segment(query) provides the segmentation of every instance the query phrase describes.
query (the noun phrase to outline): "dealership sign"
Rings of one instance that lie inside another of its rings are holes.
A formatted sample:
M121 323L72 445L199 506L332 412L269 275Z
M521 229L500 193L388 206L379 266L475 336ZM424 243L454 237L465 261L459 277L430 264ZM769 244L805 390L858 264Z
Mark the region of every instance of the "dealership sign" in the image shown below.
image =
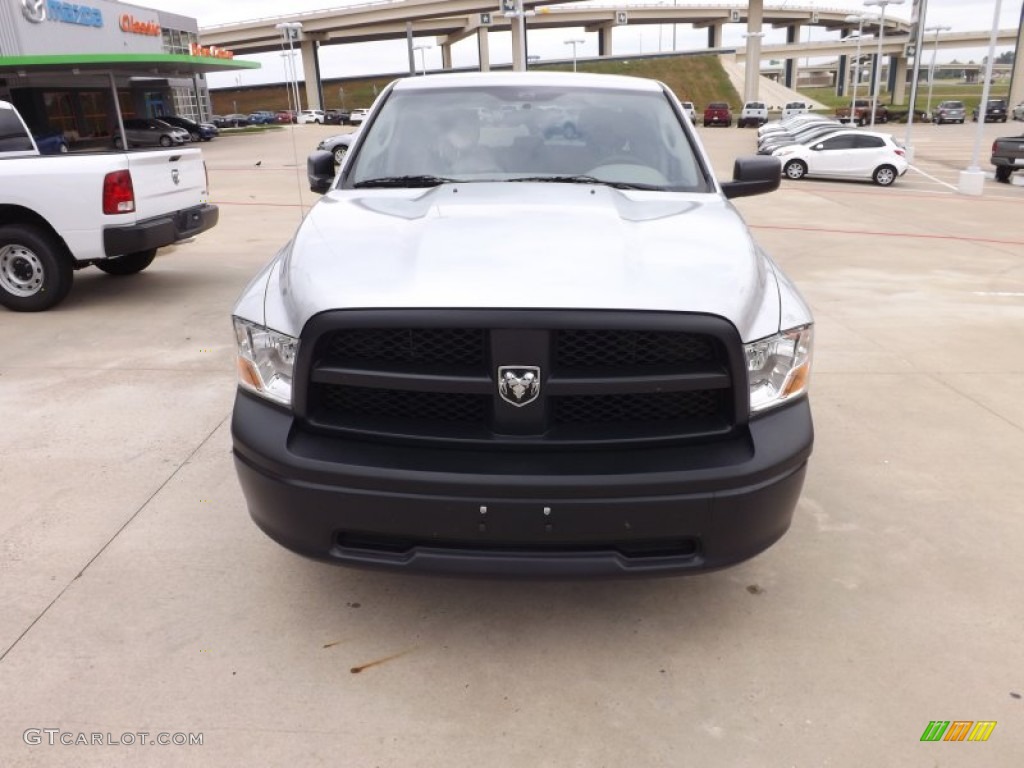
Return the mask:
M97 8L58 0L22 0L22 9L24 17L32 23L41 23L45 21L52 21L98 28L104 27L101 11Z
M161 27L157 22L139 20L130 14L121 14L119 21L120 29L126 33L136 34L150 36L160 36L161 32Z
M234 58L234 52L229 50L223 49L216 46L204 47L193 42L190 46L190 54L194 56L211 57L215 58L230 59Z

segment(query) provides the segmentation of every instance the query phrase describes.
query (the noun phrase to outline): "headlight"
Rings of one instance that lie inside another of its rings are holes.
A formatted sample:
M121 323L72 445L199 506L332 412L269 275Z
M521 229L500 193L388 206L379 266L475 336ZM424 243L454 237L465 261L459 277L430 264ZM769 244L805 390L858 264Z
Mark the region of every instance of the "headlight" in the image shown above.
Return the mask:
M290 407L292 400L292 383L294 363L298 348L299 340L234 316L233 320L238 350L237 364L240 386L270 400Z
M796 147L784 146L773 151L773 156L781 157L786 155L791 154L796 151Z
M813 335L813 327L809 325L797 328L745 345L749 386L750 411L755 414L777 406L806 393L809 381Z

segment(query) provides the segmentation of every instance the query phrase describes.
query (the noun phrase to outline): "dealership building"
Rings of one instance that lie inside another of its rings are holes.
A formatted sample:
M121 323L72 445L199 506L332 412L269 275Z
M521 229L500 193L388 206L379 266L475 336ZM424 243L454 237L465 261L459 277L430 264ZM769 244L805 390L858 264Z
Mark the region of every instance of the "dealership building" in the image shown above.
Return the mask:
M196 19L111 0L88 0L84 4L57 0L0 0L0 99L13 102L35 133L58 132L65 136L72 148L106 146L118 131L119 118L148 117L176 114L196 120L209 119L211 109L205 76L206 72L255 68L258 64L233 60L231 52L200 47Z

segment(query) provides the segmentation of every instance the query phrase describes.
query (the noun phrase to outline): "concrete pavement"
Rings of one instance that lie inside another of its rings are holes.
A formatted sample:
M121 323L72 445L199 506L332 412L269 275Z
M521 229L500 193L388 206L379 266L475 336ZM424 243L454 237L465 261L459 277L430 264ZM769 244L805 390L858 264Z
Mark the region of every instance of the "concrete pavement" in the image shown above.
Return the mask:
M515 583L440 579L346 570L306 561L273 544L251 523L233 473L228 425L235 378L229 310L246 283L289 237L301 215L305 155L331 127L303 126L277 133L224 138L203 146L222 223L193 242L165 252L145 274L118 280L87 269L58 309L38 316L0 313L0 766L277 765L411 766L1017 766L1024 752L1024 601L1020 596L1024 534L1024 403L1019 394L1024 365L1024 189L987 182L986 197L964 198L913 171L889 190L865 184L786 180L778 193L736 201L756 236L807 296L818 319L812 397L818 442L792 530L771 550L738 568L699 577L628 583ZM965 166L973 133L922 125L917 160L936 173ZM930 720L992 720L998 723L987 743L920 743ZM734 156L753 150L754 131L702 129L718 173L729 174ZM140 745L138 733L202 734L202 745ZM65 746L30 728L136 743ZM1015 133L1006 126L985 126L990 135Z

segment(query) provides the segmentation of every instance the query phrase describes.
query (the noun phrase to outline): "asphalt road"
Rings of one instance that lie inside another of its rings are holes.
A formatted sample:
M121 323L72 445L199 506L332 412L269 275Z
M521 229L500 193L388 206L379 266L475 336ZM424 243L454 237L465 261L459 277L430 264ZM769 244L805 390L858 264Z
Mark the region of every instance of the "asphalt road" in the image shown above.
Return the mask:
M793 528L774 548L740 567L699 577L637 582L565 583L450 580L347 570L303 560L272 543L251 523L233 472L228 421L235 383L230 309L245 284L289 237L314 195L303 191L305 155L332 128L315 126L218 140L203 147L222 223L192 243L166 250L143 275L119 279L86 269L63 305L43 315L0 315L0 766L658 766L1019 766L1024 755L1024 560L1024 398L1020 397L1024 363L1024 188L987 182L983 198L965 198L949 188L970 158L973 125L915 128L918 168L888 190L850 182L786 181L777 193L736 201L758 239L802 289L817 317L812 398L818 441ZM932 720L997 721L987 743L921 743ZM700 129L720 173L730 174L733 156L753 150L754 131ZM149 745L161 734L201 734L202 745ZM984 152L995 135L1017 133L1014 126L989 125ZM61 745L95 733L104 744Z

